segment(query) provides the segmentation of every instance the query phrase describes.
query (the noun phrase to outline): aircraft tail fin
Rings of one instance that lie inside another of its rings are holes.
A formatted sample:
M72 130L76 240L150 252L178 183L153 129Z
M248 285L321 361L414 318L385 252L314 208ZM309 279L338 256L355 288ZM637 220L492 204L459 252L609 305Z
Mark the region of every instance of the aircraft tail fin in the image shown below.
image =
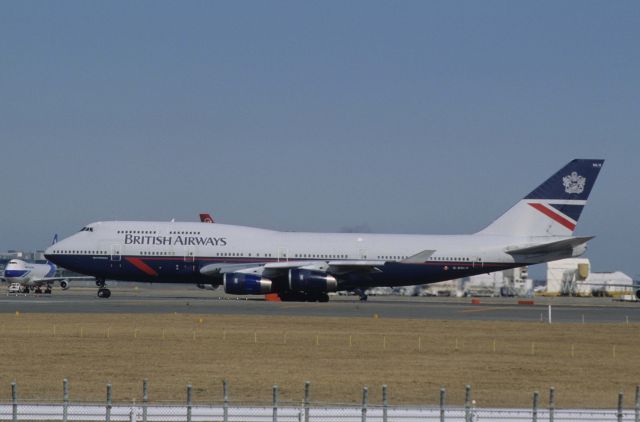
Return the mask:
M515 205L478 234L537 236L571 236L574 230L603 164L605 160L597 159L574 159L531 192Z
M209 213L201 213L200 215L199 213L200 220L201 222L206 223L215 223L214 219L213 219Z
M55 274L56 270L57 270L57 266L50 261L48 260L46 260L46 262L49 266L50 264L51 269L50 273ZM56 232L53 237L51 245L55 245L58 241L58 235ZM49 276L51 275L46 275Z

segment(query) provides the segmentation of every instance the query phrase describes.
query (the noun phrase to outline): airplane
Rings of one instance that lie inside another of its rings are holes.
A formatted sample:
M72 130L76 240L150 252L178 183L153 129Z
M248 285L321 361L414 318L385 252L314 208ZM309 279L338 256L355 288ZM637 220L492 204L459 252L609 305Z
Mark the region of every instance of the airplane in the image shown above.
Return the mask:
M366 301L365 289L372 287L426 284L583 255L592 236L572 237L579 218L605 160L599 159L576 159L566 165L485 228L471 235L416 235L390 234L283 232L242 226L185 222L107 221L88 224L79 232L48 248L45 252L47 259L67 269L96 277L99 297L107 298L112 294L105 284L106 280L192 283L224 287L225 292L232 294L276 294L284 301L329 301L328 293L340 290L354 291Z
M7 264L4 270L3 275L0 279L9 284L18 283L22 292L29 293L31 289L36 293L43 293L42 288L44 288L44 293L50 294L53 283L58 282L63 290L67 290L70 286L69 279L86 279L89 277L56 277L57 268L55 264L48 262L44 264L31 263L18 259L11 259ZM55 235L53 241L53 246L57 241L57 235Z

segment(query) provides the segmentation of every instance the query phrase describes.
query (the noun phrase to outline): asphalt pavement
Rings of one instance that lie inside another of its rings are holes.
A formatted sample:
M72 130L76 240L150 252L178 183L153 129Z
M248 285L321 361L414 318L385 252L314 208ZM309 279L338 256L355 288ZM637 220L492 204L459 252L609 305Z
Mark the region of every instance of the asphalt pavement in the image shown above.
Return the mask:
M452 298L370 297L367 302L360 302L356 296L332 296L329 303L269 302L260 297L239 297L226 295L221 291L201 290L191 286L164 286L156 285L149 287L112 287L112 296L108 299L97 298L95 288L78 288L65 291L57 289L50 295L8 295L4 289L0 291L0 313L134 313L185 313L229 315L282 316L363 317L397 318L435 320L548 321L550 305L552 323L640 323L640 303L615 301L610 298L585 298L539 297L526 299L518 298Z

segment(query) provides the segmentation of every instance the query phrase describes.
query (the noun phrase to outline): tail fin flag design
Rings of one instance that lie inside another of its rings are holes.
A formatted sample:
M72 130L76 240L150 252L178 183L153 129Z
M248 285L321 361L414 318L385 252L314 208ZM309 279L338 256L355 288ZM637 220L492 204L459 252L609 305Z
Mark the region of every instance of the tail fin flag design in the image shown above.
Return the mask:
M600 159L575 159L562 168L487 227L477 234L537 236L570 236L573 232L604 162Z
M199 213L200 220L201 222L206 223L215 223L214 219L213 219L209 213L201 213L200 215Z

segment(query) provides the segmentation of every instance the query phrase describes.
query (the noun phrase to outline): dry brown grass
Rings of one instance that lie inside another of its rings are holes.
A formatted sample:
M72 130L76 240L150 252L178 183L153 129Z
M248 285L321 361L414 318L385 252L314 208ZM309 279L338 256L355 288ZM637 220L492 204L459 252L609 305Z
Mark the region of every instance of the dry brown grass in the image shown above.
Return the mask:
M392 319L254 317L172 314L25 314L19 315L1 314L0 319L0 352L4 359L0 376L0 400L9 400L10 382L16 379L21 399L59 399L62 394L62 378L69 378L72 400L104 400L106 383L113 383L115 400L141 400L141 379L149 378L151 401L182 401L185 396L185 384L192 383L197 401L221 401L221 379L229 379L232 401L268 402L273 383L280 385L282 401L301 401L304 380L312 381L312 400L337 403L354 403L360 400L362 386L369 385L371 402L380 402L380 385L388 384L391 403L437 404L440 385L447 387L449 404L462 404L465 383L472 384L474 397L480 406L529 406L533 390L539 390L545 398L550 385L556 387L559 406L614 407L618 391L625 390L629 396L640 379L639 361L640 329L639 325L569 324L548 325L540 323L400 320Z

